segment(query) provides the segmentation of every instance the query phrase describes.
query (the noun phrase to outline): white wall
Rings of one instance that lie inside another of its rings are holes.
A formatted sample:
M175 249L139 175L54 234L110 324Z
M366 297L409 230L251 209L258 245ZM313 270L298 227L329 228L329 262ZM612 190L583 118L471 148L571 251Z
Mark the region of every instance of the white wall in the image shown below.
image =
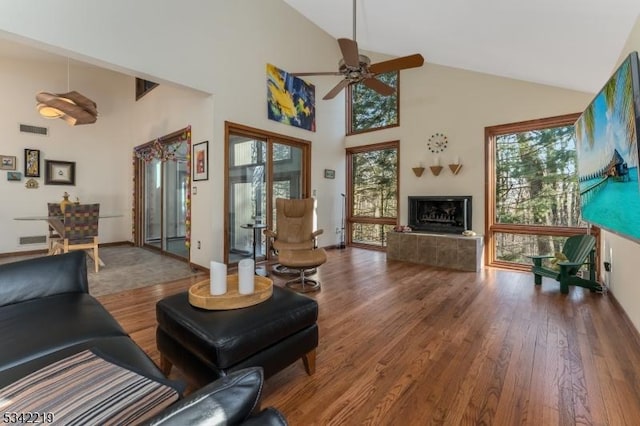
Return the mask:
M607 280L612 292L623 308L636 329L640 331L640 287L637 280L638 270L636 263L640 257L640 244L609 232L603 232L602 260L611 262L611 273L603 272L603 278ZM640 51L640 17L636 23L622 51L617 65L611 70L612 74L631 51Z
M51 61L22 60L14 57L0 56L0 88L10 101L0 102L0 132L3 136L0 154L17 156L17 171L24 172L24 148L41 149L41 175L38 189L26 189L25 178L20 182L8 182L4 171L0 176L0 195L13 203L4 203L0 215L0 253L44 249L46 244L18 245L20 236L46 235L46 223L39 221L15 221L13 217L46 215L46 202L59 202L64 192L70 193L72 201L77 197L83 202L99 202L103 213L120 213L121 217L100 220L100 243L131 241L131 215L133 188L132 148L187 126L192 125L192 139L196 143L211 131L212 96L188 89L163 84L135 103L134 77L72 61L70 67L70 89L76 90L97 102L99 117L95 124L71 127L61 120L45 120L36 113L35 93L41 90L63 92L67 90L67 68L65 59L53 57ZM45 185L44 159L76 162L76 186ZM49 127L49 137L18 132L18 123ZM193 222L197 230L205 221L197 217Z
M130 127L132 138L135 142L132 146L136 146L191 125L192 145L208 139L212 132L213 99L211 95L187 89L166 84L161 84L138 101L132 113ZM203 240L203 250L211 249L211 239L202 236L210 233L209 227L211 222L209 212L210 206L215 204L210 197L212 183L210 170L210 181L191 182L191 188L197 187L196 194L192 194L191 241ZM205 266L209 263L206 258L198 258L196 249L192 248L191 254L193 263ZM131 203L133 177L130 171L129 186L126 191ZM209 140L209 157L216 156L216 152L211 150L212 144ZM131 169L130 160L128 168Z
M97 102L100 116L96 124L71 127L61 120L47 120L40 117L36 110L35 94L42 90L57 92L67 92L67 61L45 62L22 61L0 56L0 90L4 95L0 105L0 154L17 156L17 171L23 173L22 181L7 181L6 172L0 173L0 196L3 201L0 211L0 253L28 250L41 249L47 245L19 245L19 237L45 235L48 229L45 222L14 221L13 217L47 215L46 202L61 202L64 191L69 192L73 201L77 196L81 202L100 202L101 212L123 214L120 218L107 219L100 221L100 237L103 242L128 240L131 234L129 229L131 205L122 194L129 185L132 175L129 170L130 156L126 157L128 140L127 127L121 124L129 119L126 114L133 104L133 78L105 70L72 62L70 66L70 89L76 90ZM76 186L45 185L45 159L75 162ZM26 189L24 174L24 148L41 150L41 175L37 179L39 189ZM18 123L49 127L49 137L19 132Z
M270 121L266 117L266 62L288 71L331 70L337 66L339 50L335 41L280 0L199 1L193 0L170 4L147 1L127 2L123 1L105 2L90 0L81 3L64 1L53 4L26 0L4 2L0 22L0 30L7 37L62 52L71 57L148 77L163 84L170 82L205 91L214 95L204 101L198 116L206 115L207 124L194 131L193 141L209 140L210 158L209 182L197 182L198 191L192 206L193 227L192 240L202 239L202 250L192 249L192 262L206 266L209 260L221 260L223 256L224 124L227 120L312 141L312 188L316 190L318 201L318 227L331 230L340 225L340 206L336 197L344 188L344 100L340 97L329 102L318 100L316 113L317 133L310 132ZM152 120L153 129L134 130L141 122L131 122L131 135L139 134L140 138L153 137L173 125ZM318 99L335 84L336 79L317 80ZM320 245L336 244L340 237L327 231L320 239ZM324 168L336 169L336 180L327 180L321 176ZM171 110L162 116L170 120L176 110Z

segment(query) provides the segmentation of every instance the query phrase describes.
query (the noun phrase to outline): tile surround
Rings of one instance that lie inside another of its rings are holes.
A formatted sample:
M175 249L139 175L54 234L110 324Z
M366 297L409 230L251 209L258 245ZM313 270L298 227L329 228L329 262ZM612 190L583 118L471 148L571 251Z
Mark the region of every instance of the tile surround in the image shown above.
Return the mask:
M398 260L465 271L477 272L481 269L482 259L483 238L479 236L467 237L459 235L415 233L389 232L387 236L387 260Z

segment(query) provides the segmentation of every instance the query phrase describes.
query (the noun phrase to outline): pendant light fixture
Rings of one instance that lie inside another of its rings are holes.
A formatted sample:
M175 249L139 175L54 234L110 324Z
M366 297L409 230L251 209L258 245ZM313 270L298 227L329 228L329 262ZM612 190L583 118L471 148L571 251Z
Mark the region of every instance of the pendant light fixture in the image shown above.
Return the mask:
M69 60L67 57L67 93L57 94L43 91L36 94L37 105L36 107L41 116L48 119L60 118L72 126L84 124L90 124L96 122L98 113L96 103L76 91L69 91Z

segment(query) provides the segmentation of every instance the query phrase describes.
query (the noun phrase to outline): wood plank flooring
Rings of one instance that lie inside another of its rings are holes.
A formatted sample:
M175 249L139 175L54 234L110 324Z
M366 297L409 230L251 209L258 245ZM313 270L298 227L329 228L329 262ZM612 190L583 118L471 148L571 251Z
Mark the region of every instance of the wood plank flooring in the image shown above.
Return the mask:
M610 297L571 287L569 296L560 294L558 283L544 280L542 287L534 287L532 274L491 269L476 273L458 272L388 260L383 252L349 248L328 251L328 262L319 268L323 291L312 295L319 303L320 344L317 351L316 374L308 377L300 360L266 381L262 406L275 406L284 413L291 425L429 425L517 425L640 425L640 348L635 331L628 326ZM98 298L157 364L160 358L155 345L155 302L161 298L187 289L197 277ZM180 372L174 372L171 377L180 378Z

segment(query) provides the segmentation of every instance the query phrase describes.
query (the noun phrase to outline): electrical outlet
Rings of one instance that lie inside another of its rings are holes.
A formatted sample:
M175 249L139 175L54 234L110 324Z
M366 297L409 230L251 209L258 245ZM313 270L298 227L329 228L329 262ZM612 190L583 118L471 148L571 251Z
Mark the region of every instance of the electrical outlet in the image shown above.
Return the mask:
M340 234L340 229L341 228L337 227L335 229L336 234Z
M197 249L201 249L201 241L197 241Z

